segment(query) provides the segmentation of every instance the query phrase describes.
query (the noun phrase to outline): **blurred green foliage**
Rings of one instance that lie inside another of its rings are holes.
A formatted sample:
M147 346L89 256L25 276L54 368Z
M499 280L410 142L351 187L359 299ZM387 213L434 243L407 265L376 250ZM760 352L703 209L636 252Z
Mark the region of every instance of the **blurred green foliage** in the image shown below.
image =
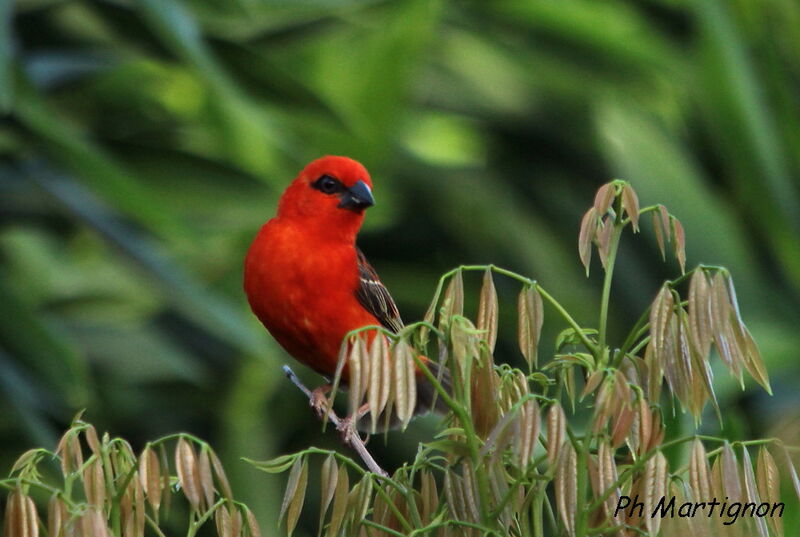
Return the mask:
M644 204L662 202L685 223L689 266L701 262L725 265L733 272L744 315L767 360L776 396L742 393L721 376L731 435L764 436L778 429L790 440L799 440L796 349L800 348L800 104L800 4L793 0L688 2L679 0L478 2L342 0L5 0L0 10L0 212L0 467L34 443L51 446L74 412L85 406L89 420L135 443L181 429L206 437L224 456L238 494L266 521L275 520L277 484L252 473L237 457L263 458L308 444L335 445L335 435L321 435L301 396L281 379L280 364L288 359L251 316L241 293L242 258L258 227L271 215L283 188L306 162L324 154L345 154L363 161L373 174L378 207L370 210L360 244L396 297L407 321L421 318L440 273L461 263L496 263L536 278L578 316L596 310L599 272L584 278L575 245L579 219L599 185L614 176L632 181ZM662 280L678 271L674 261L661 262L651 232L622 243L611 331L649 304ZM513 289L501 287L500 361L522 363L513 343ZM374 442L379 457L399 463L414 449L414 432ZM543 353L561 327L546 322Z

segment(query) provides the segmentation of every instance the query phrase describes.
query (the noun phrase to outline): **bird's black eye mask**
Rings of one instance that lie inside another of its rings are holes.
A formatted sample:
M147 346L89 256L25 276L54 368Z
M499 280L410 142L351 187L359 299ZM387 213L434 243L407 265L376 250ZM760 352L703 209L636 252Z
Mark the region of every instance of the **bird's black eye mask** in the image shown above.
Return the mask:
M320 191L325 194L336 194L341 193L347 190L344 184L336 178L329 175L323 175L311 184L311 187Z

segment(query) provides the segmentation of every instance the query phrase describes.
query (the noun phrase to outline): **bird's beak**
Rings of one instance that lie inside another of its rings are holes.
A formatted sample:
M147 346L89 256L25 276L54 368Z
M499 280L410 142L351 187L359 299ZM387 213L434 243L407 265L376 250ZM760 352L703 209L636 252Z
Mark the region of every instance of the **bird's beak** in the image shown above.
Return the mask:
M375 202L369 187L365 182L358 180L353 186L342 193L338 207L355 211L359 211L374 205Z

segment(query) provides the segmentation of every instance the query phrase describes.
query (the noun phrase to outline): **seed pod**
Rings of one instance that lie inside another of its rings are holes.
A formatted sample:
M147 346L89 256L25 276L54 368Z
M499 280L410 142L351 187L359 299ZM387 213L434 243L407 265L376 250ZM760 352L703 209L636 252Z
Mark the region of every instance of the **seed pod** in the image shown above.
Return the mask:
M529 286L525 285L521 291L518 298L518 339L519 347L531 370L537 367L538 355L538 344L543 323L543 308L541 296L535 286Z
M205 446L200 450L198 459L197 470L203 496L206 504L206 508L210 508L214 504L215 498L215 490L209 455L209 448Z
M346 512L349 488L349 478L345 466L340 466L338 471L337 484L334 496L331 518L328 526L327 537L333 537L337 536L344 520L344 516Z
M723 446L721 457L721 467L724 491L727 496L729 496L732 502L741 502L743 497L742 490L742 484L737 461L736 456L730 444L726 441Z
M322 465L320 482L321 484L321 501L319 527L322 527L325 516L335 493L338 480L339 470L336 460L333 454L329 454Z
M367 392L371 424L371 431L373 435L377 429L378 418L385 409L391 390L391 363L389 355L389 345L386 337L379 333L373 339L370 346L369 357L371 364L369 386Z
M250 509L246 509L246 519L249 535L249 537L261 537L260 529L257 521L255 517Z
M766 447L760 446L757 462L756 476L757 486L761 500L774 504L780 502L780 476L774 459ZM768 521L775 535L783 535L782 521L780 517L770 517Z
M607 490L611 488L618 478L617 469L614 459L614 450L604 440L598 443L598 488L599 494L604 494ZM608 518L612 517L620 497L620 492L618 488L615 488L605 501L604 504L605 513Z
M498 321L498 301L496 289L493 281L491 269L487 269L484 274L483 283L480 294L477 322L477 328L484 333L484 338L491 352L494 352L497 337Z
M597 210L592 206L584 215L581 220L578 244L579 257L586 270L586 274L588 277L590 268L591 256L591 245L596 235L598 223L598 215Z
M443 320L448 325L451 321L453 315L463 315L464 292L463 285L463 278L461 270L457 270L451 278L442 300L443 308L443 318L440 318L440 325Z
M69 519L69 515L65 504L58 494L54 494L50 499L48 505L48 520L47 531L49 537L61 537L66 534L65 525ZM10 537L11 534L7 528L4 534ZM11 505L9 497L9 506Z
M631 185L626 183L622 189L622 207L630 218L634 232L638 232L639 228L638 221L639 223L639 202L638 197Z
M287 534L291 535L297 523L304 501L308 475L308 466L306 457L298 457L293 466L288 478L287 487L281 507L279 521L286 515Z
M223 467L221 462L215 452L212 449L209 454L214 472L215 475L223 496L227 499L233 499L232 489L231 488Z
M703 501L703 499L712 497L712 488L711 474L708 463L706 451L702 443L699 439L695 439L692 444L691 454L689 466L689 478L695 501Z
M575 521L578 507L577 496L577 462L575 450L569 442L566 442L562 449L562 453L559 458L558 465L555 476L555 496L560 518L564 524L567 534L571 537L575 537Z
M601 217L605 215L610 207L612 202L615 198L617 193L614 183L606 183L597 190L594 200L593 206L599 216Z
M404 341L399 341L394 345L393 362L394 384L394 402L398 419L401 421L402 429L406 427L413 416L417 401L416 384L416 374L412 355L413 349Z
M683 227L679 220L673 217L671 220L672 221L674 237L675 238L674 245L676 259L677 259L681 270L681 274L685 274L686 255L685 250L685 235Z
M744 480L743 478L745 497L745 501L758 505L761 503L758 492L756 483L756 479L752 464L747 447L743 445L742 450L742 465ZM769 537L766 521L761 517L756 517L754 521L759 537Z
M559 458L559 454L566 437L566 417L560 404L556 401L549 409L547 417L547 455L548 465L552 472L555 468L556 462Z
M161 503L163 480L158 457L148 444L143 451L139 459L139 478L146 497L153 510L157 512Z
M653 513L656 505L660 499L666 495L668 472L668 464L666 459L660 451L650 458L645 465L644 474L644 509L646 513ZM645 525L649 534L654 536L658 534L660 527L661 518L657 516L655 517L645 517Z
M93 506L102 509L106 499L105 479L102 462L96 458L84 468L83 479L86 498L88 503Z
M199 509L201 498L201 488L198 475L197 466L197 458L193 447L185 438L181 437L177 443L175 454L175 461L179 482L184 494L191 505L193 509Z

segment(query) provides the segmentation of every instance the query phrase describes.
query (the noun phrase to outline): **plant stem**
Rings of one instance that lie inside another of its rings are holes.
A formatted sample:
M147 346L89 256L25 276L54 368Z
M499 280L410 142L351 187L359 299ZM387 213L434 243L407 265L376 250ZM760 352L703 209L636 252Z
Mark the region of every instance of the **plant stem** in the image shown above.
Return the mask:
M480 502L480 512L482 525L490 525L491 519L488 508L490 502L489 483L478 445L478 436L469 415L464 407L450 396L423 361L418 356L414 356L414 360L417 366L433 385L445 403L454 413L464 430L464 434L475 474Z

